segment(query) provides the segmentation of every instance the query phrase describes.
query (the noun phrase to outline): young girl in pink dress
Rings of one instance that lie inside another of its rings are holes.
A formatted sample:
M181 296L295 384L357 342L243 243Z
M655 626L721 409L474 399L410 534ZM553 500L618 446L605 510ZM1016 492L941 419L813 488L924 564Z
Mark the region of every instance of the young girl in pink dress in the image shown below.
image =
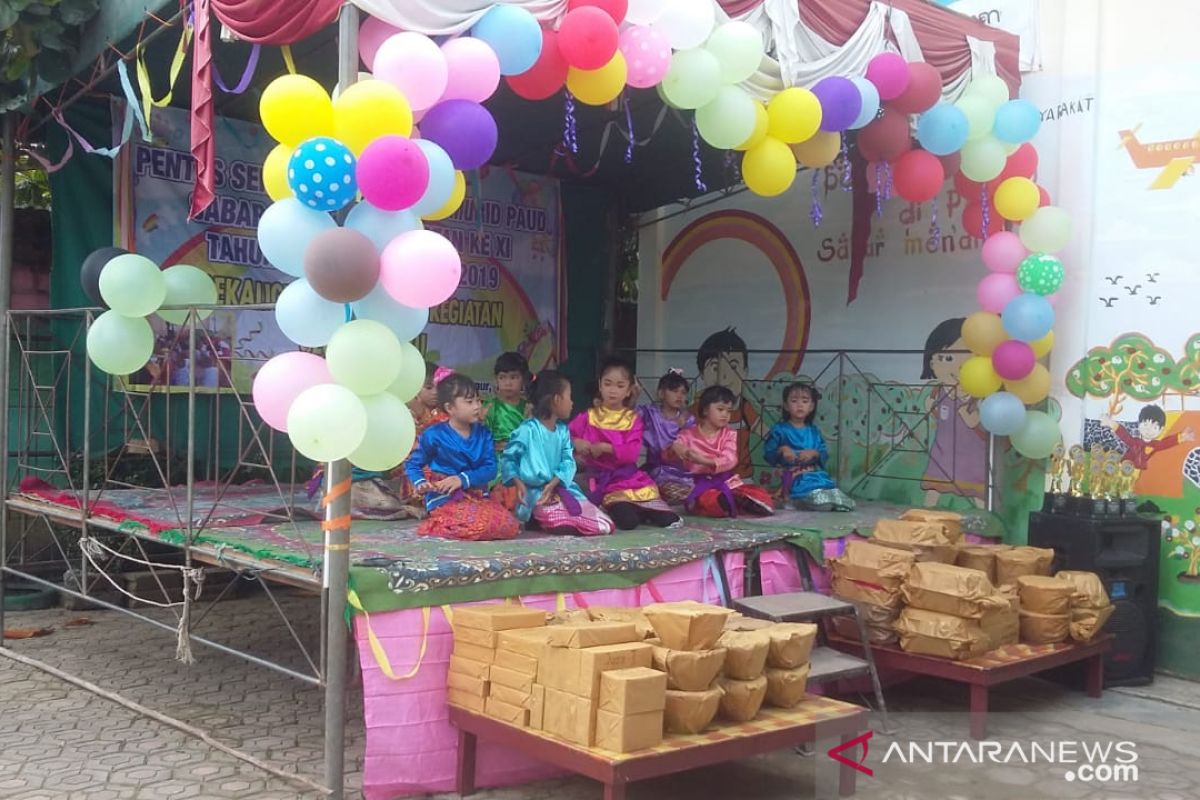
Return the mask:
M607 511L619 529L630 530L643 523L658 527L674 527L683 521L661 498L656 482L637 466L642 447L643 420L632 406L635 394L634 371L627 362L612 358L601 367L597 395L592 408L576 416L569 426L578 462L586 469L582 483L588 496Z
M774 513L774 507L768 492L761 487L747 482L736 472L738 457L737 431L729 427L731 415L737 399L729 388L718 385L705 388L698 401L699 420L696 426L681 430L669 454L693 476L694 486L684 505L690 513L710 517L735 517L740 510L755 516L768 516Z
M644 469L655 481L664 500L671 504L682 504L691 492L694 484L692 476L679 465L668 460L666 454L677 438L681 430L695 425L695 420L687 407L688 383L681 370L670 370L660 378L657 388L658 402L642 405L638 408L644 427L643 438L646 449Z

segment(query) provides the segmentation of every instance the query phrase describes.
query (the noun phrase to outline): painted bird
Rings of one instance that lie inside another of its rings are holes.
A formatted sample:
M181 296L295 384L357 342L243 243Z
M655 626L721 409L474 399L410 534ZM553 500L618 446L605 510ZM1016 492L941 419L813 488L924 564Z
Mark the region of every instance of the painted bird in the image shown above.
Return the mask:
M1147 296L1150 305L1157 305L1160 300L1161 300L1161 296Z
M1107 298L1101 297L1100 300L1104 303L1105 307L1111 308L1119 298L1117 297L1111 297Z
M1141 284L1137 284L1131 287L1129 286L1122 287L1128 292L1130 296L1137 296L1138 292L1141 287Z
M1123 277L1123 275L1118 275L1114 276L1106 276L1105 279L1115 286Z
M1151 273L1147 273L1147 279L1149 283L1157 283L1157 279L1161 273L1159 272L1155 272Z

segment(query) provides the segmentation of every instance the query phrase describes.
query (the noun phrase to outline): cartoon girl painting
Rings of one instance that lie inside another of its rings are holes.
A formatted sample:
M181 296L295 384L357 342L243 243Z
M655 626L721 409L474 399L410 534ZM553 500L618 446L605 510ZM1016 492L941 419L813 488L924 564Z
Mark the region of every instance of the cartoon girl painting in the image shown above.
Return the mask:
M965 393L959 386L959 373L962 365L970 355L962 339L963 317L942 321L930 334L925 343L922 379L935 381L924 403L934 429L929 462L922 477L921 486L925 491L925 506L936 507L944 495L966 498L982 509L985 505L987 482L987 435L980 426L978 401Z

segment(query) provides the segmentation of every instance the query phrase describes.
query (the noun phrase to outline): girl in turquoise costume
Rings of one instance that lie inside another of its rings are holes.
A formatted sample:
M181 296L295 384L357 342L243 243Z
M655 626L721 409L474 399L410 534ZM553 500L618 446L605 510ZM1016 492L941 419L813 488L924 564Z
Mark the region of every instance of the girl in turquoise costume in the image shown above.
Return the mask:
M784 495L798 508L807 510L830 511L849 511L855 509L854 501L839 489L825 469L828 458L828 448L820 431L812 422L816 414L820 393L810 384L794 383L784 389L782 409L784 418L771 429L764 446L766 461L773 466L782 467Z

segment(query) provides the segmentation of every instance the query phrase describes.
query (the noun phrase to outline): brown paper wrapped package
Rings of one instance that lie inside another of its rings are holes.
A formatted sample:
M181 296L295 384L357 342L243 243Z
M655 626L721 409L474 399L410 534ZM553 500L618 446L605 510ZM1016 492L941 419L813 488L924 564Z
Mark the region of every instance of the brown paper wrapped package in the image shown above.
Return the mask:
M893 644L899 640L892 623L884 625L872 624L867 624L867 632L868 644L879 646ZM837 615L829 618L835 634L840 637L852 641L859 641L860 633L857 622L853 617L842 615Z
M547 618L546 623L547 626L573 625L586 624L592 621L589 611L585 609L567 609L550 614Z
M881 519L877 522L872 535L873 541L878 544L899 545L913 545L917 544L934 545L954 545L953 541L947 536L945 528L941 523L904 520Z
M714 719L718 710L723 691L718 685L702 691L688 692L667 689L664 716L664 725L666 732L677 734L696 734L702 732Z
M524 706L512 705L504 702L494 697L488 697L485 706L485 714L517 726L523 727L527 726L529 711Z
M477 629L459 626L453 629L453 638L456 643L462 643L492 649L497 647L499 635L497 631Z
M956 557L956 565L961 567L975 569L985 572L993 584L997 584L996 577L996 554L1001 551L1011 549L1010 545L960 545Z
M496 650L479 646L456 641L453 646L452 655L467 660L483 663L490 663L494 662Z
M912 552L867 541L853 540L847 543L845 551L841 557L832 559L830 563L834 573L848 579L879 585L887 589L896 590L900 587L914 563L915 557Z
M1046 644L1062 642L1068 638L1071 614L1049 615L1020 610L1020 635L1021 641L1032 644Z
M738 722L745 722L754 718L762 706L767 690L767 679L761 675L753 680L738 680L727 678L720 679L719 683L724 692L720 704L720 712L723 717Z
M761 676L763 671L770 648L771 640L767 632L763 631L727 631L719 638L717 644L727 651L724 667L724 674L735 680L751 680Z
M981 571L933 562L915 564L902 590L903 597L910 607L975 619L980 618L986 610L1007 607L1008 601L1000 597L986 575Z
M724 629L728 631L751 631L767 629L776 624L768 620L759 619L748 617L735 612L725 622Z
M539 627L545 626L546 613L538 609L528 609L521 606L513 606L494 604L490 605L458 606L453 609L453 625L457 627L472 628L493 631Z
M1069 630L1070 638L1076 641L1083 642L1090 641L1095 635L1101 631L1104 625L1113 614L1114 606L1110 605L1100 608L1076 608L1071 611Z
M987 651L990 643L978 621L937 612L909 607L902 610L895 624L902 648L908 652L958 659L970 658Z
M839 599L859 603L868 603L879 606L891 608L899 608L903 603L903 597L898 589L888 589L881 586L845 578L839 575L835 566L830 583L833 596Z
M534 684L530 700L530 706L529 727L539 730L543 728L545 693L545 687L540 684Z
M456 689L450 688L447 693L447 701L449 705L464 708L476 713L484 713L486 701L485 697L476 695Z
M464 693L482 697L488 696L489 681L467 675L462 673L450 672L447 677L447 687Z
M989 639L989 650L1003 646L1018 643L1020 638L1019 610L1020 606L1018 593L1015 587L1005 585L997 590L999 596L1005 599L1008 607L986 611L980 619L981 627Z
M628 715L624 715L602 710L598 711L596 717L595 747L615 752L632 752L654 746L660 743L664 737L664 711L660 710Z
M816 625L811 623L780 623L767 628L765 632L770 638L770 647L767 660L769 666L781 669L793 669L806 664L809 660L818 630Z
M766 704L771 706L788 709L792 708L800 702L805 696L807 681L811 665L806 664L800 667L791 669L782 669L768 668L764 674L767 681Z
M900 515L901 520L939 523L943 525L947 537L951 543L957 543L961 541L963 535L962 526L962 515L956 512L934 509L909 509Z
M1054 554L1052 549L1021 546L996 553L996 585L1016 585L1019 577L1023 575L1049 575Z
M1070 581L1075 588L1075 593L1072 599L1072 607L1098 609L1109 607L1111 603L1100 577L1093 572L1064 570L1058 572L1054 577Z
M539 667L538 681L550 688L593 699L597 697L602 673L607 670L650 666L652 647L643 643L628 643L581 649L547 647L543 652ZM492 669L492 678L496 678L496 668Z
M587 747L592 745L595 727L596 710L594 701L548 687L544 691L542 729L546 732L570 742Z
M690 601L671 603L662 603L645 606L644 612L654 628L657 636L668 649L691 651L712 649L723 631L726 618L732 613L729 609Z
M1059 615L1068 613L1071 607L1071 600L1075 592L1075 584L1065 579L1034 575L1026 575L1018 578L1017 585L1020 597L1020 607L1024 610L1041 614Z
M539 663L537 658L507 650L500 649L496 651L494 666L500 667L527 675L536 677Z
M547 627L502 631L499 636L498 649L505 650L532 657L538 658L545 647L550 633Z
M553 647L581 648L641 641L632 622L594 622L590 620L580 623L570 623L553 626L548 633L547 643Z
M594 606L587 609L592 620L602 622L632 622L635 626L638 639L644 640L654 636L654 630L648 619L640 608Z
M455 672L460 673L484 680L488 680L490 671L491 663L476 661L456 655L451 655L449 663L449 672L453 673Z
M662 710L665 704L665 694L667 686L666 674L657 670L643 667L613 670L602 673L598 705L598 710L611 712L620 715L629 715Z
M526 708L530 708L533 694L532 691L527 692L498 684L491 684L489 689L488 696L510 705Z
M671 650L655 645L652 652L653 667L667 674L667 688L687 692L700 691L708 688L723 668L727 654L724 648L692 652Z

